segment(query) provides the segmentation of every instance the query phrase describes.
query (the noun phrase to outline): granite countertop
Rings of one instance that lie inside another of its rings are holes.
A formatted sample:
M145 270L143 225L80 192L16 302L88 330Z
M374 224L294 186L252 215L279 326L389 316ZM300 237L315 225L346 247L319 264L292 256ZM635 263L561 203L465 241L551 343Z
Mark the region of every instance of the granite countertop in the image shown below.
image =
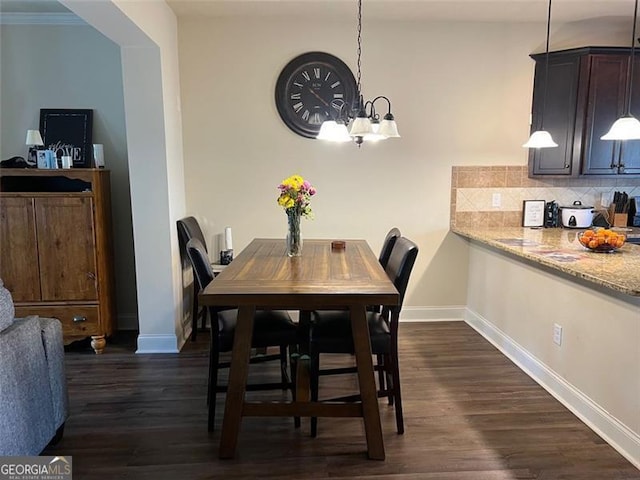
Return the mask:
M451 231L461 236L512 254L593 283L633 296L640 296L640 245L627 243L617 251L610 253L595 253L584 248L578 241L577 236L583 230L574 230L558 228L538 229L517 227L489 228L482 229L467 227L452 227Z

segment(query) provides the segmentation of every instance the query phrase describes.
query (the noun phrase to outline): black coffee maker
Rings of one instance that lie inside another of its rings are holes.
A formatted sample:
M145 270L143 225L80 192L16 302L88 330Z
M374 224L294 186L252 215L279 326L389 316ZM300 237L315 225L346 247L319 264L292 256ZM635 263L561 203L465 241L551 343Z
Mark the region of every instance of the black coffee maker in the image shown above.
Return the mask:
M545 214L544 227L548 228L559 227L559 207L556 201L549 201L551 202L546 202L545 207Z

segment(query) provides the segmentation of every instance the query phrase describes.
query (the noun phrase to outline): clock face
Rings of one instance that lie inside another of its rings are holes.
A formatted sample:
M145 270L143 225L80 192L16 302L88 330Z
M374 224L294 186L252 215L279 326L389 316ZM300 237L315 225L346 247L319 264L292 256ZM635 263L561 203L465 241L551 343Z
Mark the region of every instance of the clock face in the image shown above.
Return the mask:
M346 113L351 109L356 99L356 84L354 76L348 66L337 57L323 52L311 52L300 55L289 62L280 74L276 85L275 98L278 111L283 121L291 130L300 135L309 138L315 138L319 132L321 124L326 120L337 119L341 112Z

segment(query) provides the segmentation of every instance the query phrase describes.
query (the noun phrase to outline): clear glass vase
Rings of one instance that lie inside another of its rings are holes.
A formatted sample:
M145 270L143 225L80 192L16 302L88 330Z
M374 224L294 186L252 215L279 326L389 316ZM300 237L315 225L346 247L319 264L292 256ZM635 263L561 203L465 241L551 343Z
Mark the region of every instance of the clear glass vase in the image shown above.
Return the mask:
M287 250L287 255L290 257L294 257L301 256L303 243L301 234L300 225L301 215L294 213L288 213L288 228L286 240Z

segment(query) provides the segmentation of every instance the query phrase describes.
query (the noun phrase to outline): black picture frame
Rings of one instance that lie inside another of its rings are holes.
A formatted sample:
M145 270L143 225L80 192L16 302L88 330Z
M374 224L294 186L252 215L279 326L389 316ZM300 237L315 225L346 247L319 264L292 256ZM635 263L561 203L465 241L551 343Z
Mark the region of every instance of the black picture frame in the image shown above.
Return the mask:
M64 155L72 155L73 168L90 168L92 161L91 148L92 144L93 109L40 109L40 131L42 135L45 149L53 150L58 160Z

